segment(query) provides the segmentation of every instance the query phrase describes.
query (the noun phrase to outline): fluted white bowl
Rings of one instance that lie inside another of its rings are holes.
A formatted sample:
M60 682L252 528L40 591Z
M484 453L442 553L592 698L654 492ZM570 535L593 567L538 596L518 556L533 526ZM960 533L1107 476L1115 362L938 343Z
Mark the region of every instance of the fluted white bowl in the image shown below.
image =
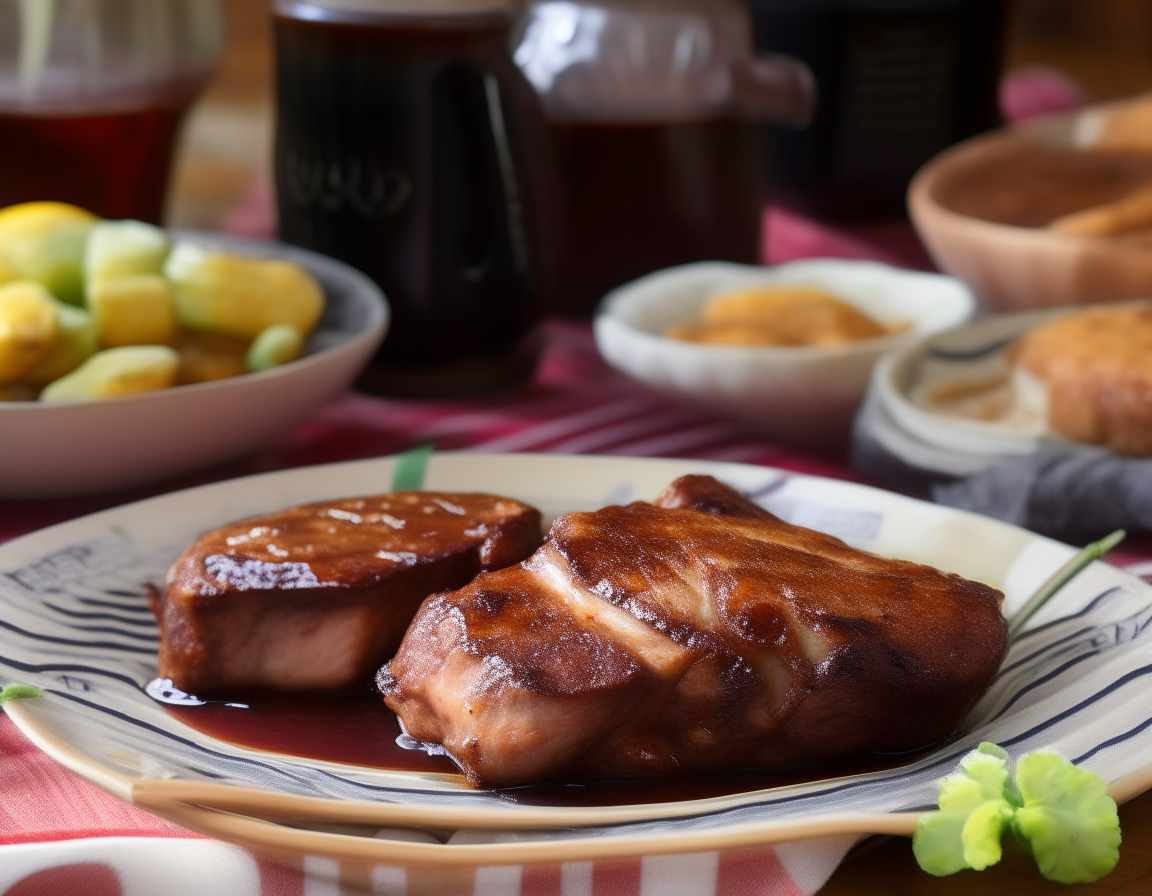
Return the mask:
M813 259L766 267L705 261L660 271L620 287L607 295L594 320L597 347L608 364L660 391L707 406L774 440L804 447L838 447L846 442L851 420L864 395L872 367L886 350L968 320L975 310L975 296L960 280L940 275L899 269L882 263L836 259ZM695 322L705 302L718 294L766 284L798 284L825 289L883 324L907 324L902 331L832 347L785 346L736 346L693 343L663 336L669 327Z

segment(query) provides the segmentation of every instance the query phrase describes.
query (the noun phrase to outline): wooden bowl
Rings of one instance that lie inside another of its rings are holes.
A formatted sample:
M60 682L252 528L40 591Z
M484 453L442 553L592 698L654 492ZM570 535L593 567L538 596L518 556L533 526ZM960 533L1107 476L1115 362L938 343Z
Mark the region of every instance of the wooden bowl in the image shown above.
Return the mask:
M1045 228L1046 223L1063 214L1119 198L1140 184L1152 184L1152 157L1075 151L1077 126L1091 111L1058 116L974 138L938 155L914 177L908 193L909 210L917 231L940 269L968 283L986 310L1014 310L1111 301L1152 296L1152 239L1142 242L1128 238L1069 236Z

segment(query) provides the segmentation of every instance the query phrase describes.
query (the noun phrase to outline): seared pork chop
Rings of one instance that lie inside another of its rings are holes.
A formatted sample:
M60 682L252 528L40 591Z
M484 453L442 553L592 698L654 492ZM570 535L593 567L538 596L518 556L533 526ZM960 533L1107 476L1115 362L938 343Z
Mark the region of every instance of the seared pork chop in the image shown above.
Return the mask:
M159 674L184 691L201 697L267 689L294 691L343 689L370 685L374 672L393 654L421 600L433 592L462 587L481 571L503 568L527 558L542 542L540 512L518 501L486 494L397 493L311 504L226 525L201 536L170 568L163 590L153 591L151 603L160 626Z
M865 751L905 751L948 737L989 686L1007 649L1007 627L1000 610L1002 594L990 587L911 562L887 559L852 548L832 536L786 523L709 477L686 477L672 484L655 504L641 502L559 517L540 551L517 566L479 576L462 590L430 596L421 607L394 658L377 675L378 687L413 739L443 745L476 787L508 787L561 779L746 768L775 769L807 765Z

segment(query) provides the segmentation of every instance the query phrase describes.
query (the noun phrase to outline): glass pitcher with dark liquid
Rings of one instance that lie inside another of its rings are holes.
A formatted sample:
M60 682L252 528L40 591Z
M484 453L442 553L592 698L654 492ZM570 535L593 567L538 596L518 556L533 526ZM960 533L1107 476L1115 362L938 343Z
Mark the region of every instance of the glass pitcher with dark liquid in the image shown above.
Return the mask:
M762 123L802 124L812 115L815 99L814 82L806 66L785 55L754 55L751 24L744 4L735 0L538 0L529 5L514 57L542 99L563 188L563 241L554 290L554 308L565 315L587 316L607 290L660 267L712 259L754 263L759 260L764 194Z
M281 238L344 260L368 274L382 287L391 307L391 326L382 347L360 381L360 388L384 394L433 397L483 392L522 381L533 373L541 347L544 304L540 257L549 218L541 116L535 95L510 58L510 36L515 18L511 0L276 0L277 100L275 167Z

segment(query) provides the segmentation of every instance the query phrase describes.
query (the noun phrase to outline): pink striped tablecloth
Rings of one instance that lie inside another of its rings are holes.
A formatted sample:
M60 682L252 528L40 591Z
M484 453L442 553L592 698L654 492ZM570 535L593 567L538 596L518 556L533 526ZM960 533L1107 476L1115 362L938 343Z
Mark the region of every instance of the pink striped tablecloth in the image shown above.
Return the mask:
M137 492L80 499L6 502L0 509L0 539L155 493L253 472L391 454L428 441L442 450L683 457L765 464L818 475L851 478L840 448L823 458L800 454L765 442L723 419L657 394L606 367L597 354L588 324L553 322L548 325L548 347L536 378L525 387L495 396L448 402L404 402L348 393L302 425L276 447L245 462ZM265 862L236 847L202 838L121 802L66 771L33 746L0 713L0 892L6 896L47 896L74 892L95 896L200 893L270 896L363 892L351 884L338 884ZM833 871L852 842L842 839L720 855L712 854L540 868L491 869L490 876L477 875L473 892L480 896L635 896L660 893L664 896L798 896L816 891ZM376 891L398 894L420 891L394 882Z

